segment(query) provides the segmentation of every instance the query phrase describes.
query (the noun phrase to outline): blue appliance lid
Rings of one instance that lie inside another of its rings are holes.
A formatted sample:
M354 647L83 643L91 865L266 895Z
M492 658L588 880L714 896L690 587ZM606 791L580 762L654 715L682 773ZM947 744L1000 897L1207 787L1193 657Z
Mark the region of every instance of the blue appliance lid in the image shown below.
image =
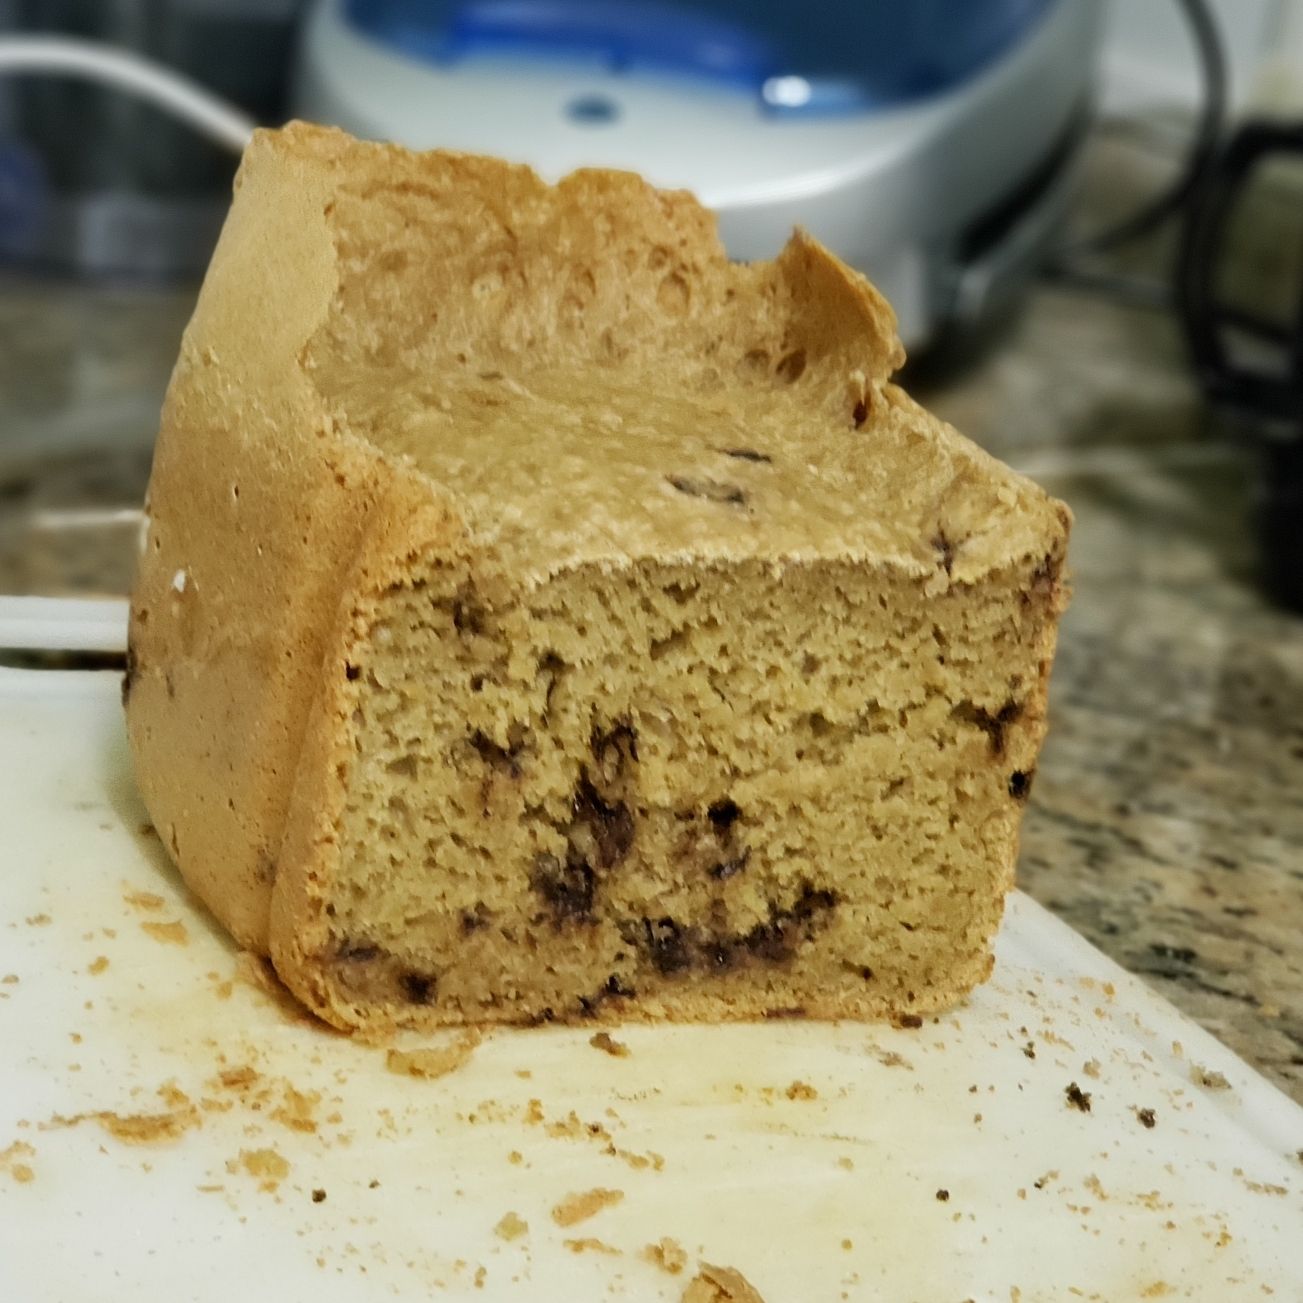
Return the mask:
M684 76L751 96L770 114L804 116L867 111L936 96L972 78L1011 50L1059 0L767 0L472 0L344 0L345 19L361 34L407 56L446 67L484 58L570 64L589 71L595 66L618 75Z

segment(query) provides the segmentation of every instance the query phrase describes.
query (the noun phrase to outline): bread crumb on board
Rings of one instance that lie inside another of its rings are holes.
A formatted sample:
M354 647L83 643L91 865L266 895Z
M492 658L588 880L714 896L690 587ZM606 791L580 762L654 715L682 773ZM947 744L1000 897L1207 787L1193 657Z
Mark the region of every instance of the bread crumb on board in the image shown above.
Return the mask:
M528 1234L528 1223L521 1218L513 1211L507 1211L494 1227L494 1233L500 1238L509 1242Z
M787 1098L794 1101L800 1100L809 1101L818 1099L818 1091L812 1086L800 1080L794 1080L786 1089L785 1093Z
M468 1062L481 1039L479 1032L472 1031L461 1035L447 1045L410 1050L390 1049L386 1055L386 1067L392 1073L426 1079L435 1079L452 1073Z
M283 1084L282 1102L273 1110L271 1117L289 1129L311 1134L317 1132L318 1126L315 1116L315 1111L321 1099L319 1092L301 1092L287 1082Z
M290 1172L290 1162L274 1149L264 1147L250 1150L241 1150L239 1155L226 1163L226 1170L234 1175L242 1171L258 1180L260 1190L273 1193Z
M98 975L104 972L109 966L110 961L105 955L98 955L88 966L87 972L93 975Z
M35 1171L27 1160L35 1157L35 1149L28 1143L20 1140L14 1142L6 1148L0 1151L0 1170L7 1170L14 1181L19 1184L27 1184L35 1179Z
M914 1071L913 1065L901 1054L893 1050L886 1050L877 1046L871 1046L869 1052L883 1067L902 1067L909 1071Z
M622 1250L595 1238L588 1237L586 1238L568 1238L562 1241L565 1248L578 1255L587 1252L595 1252L611 1256L622 1256Z
M614 1057L629 1057L630 1051L626 1044L615 1039L608 1033L603 1030L594 1034L590 1039L588 1044Z
M688 1263L688 1255L679 1243L671 1237L666 1236L644 1248L643 1257L670 1274L680 1274Z
M1191 1078L1194 1083L1208 1090L1222 1091L1231 1089L1230 1081L1219 1071L1210 1070L1199 1064L1193 1064L1191 1070Z
M160 1113L123 1114L113 1111L100 1111L89 1115L107 1132L122 1143L129 1144L165 1143L177 1140L188 1130L202 1126L202 1121L197 1110L187 1101Z
M140 924L142 930L154 939L164 944L184 945L188 943L188 934L183 922L179 920L173 920L168 922L145 921Z
M592 1217L604 1209L620 1202L624 1197L624 1191L600 1187L582 1192L572 1193L551 1209L552 1220L560 1227L569 1227Z
M699 1266L698 1274L688 1284L681 1298L681 1303L764 1303L763 1298L741 1273L732 1268L716 1266L702 1262Z
M1066 1087L1064 1092L1067 1105L1084 1113L1090 1113L1092 1109L1092 1097L1090 1092L1083 1091L1074 1080Z
M165 898L157 893L141 890L128 890L123 893L123 899L126 904L135 909L148 912L154 912L162 909L166 903Z

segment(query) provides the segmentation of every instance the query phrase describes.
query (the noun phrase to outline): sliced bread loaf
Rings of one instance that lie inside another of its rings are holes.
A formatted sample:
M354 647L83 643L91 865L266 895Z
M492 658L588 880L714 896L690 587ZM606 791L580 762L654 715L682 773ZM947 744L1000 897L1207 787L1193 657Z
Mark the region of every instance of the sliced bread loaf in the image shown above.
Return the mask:
M127 708L138 779L157 826L189 883L241 943L269 954L282 978L316 1013L343 1027L592 1018L882 1017L940 1009L986 977L1043 731L1069 517L1065 508L921 410L890 381L903 359L889 308L865 281L800 233L773 263L730 264L707 214L688 195L658 192L632 175L590 170L548 187L526 168L448 153L415 154L299 124L254 140L163 411L133 616Z

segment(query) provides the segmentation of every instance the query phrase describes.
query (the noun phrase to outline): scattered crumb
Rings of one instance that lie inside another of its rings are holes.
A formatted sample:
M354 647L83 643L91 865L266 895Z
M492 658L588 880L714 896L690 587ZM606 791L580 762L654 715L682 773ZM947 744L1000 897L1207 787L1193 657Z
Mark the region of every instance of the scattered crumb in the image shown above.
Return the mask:
M445 1046L423 1048L409 1051L390 1049L386 1056L386 1066L390 1072L425 1079L434 1079L450 1074L464 1065L471 1057L481 1038L479 1032L466 1032Z
M321 1188L317 1188L312 1190L311 1197L313 1203L321 1203L325 1201L327 1197L327 1193L325 1189Z
M179 919L164 923L146 921L141 923L141 929L156 940L167 944L184 945L188 943L188 934L184 925Z
M917 1030L923 1026L923 1020L921 1016L916 1014L898 1014L892 1020L892 1025L899 1029Z
M476 1270L474 1277L474 1285L476 1289L483 1289L487 1275L487 1270L483 1265L479 1265Z
M1048 1171L1033 1183L1035 1189L1042 1191L1049 1182L1058 1178L1060 1172L1056 1169Z
M630 1051L626 1044L616 1040L608 1033L604 1031L599 1031L592 1036L589 1041L590 1045L614 1057L629 1057Z
M814 1087L800 1080L795 1080L787 1088L785 1093L788 1100L814 1100L818 1098L818 1092Z
M1207 1069L1201 1065L1193 1064L1191 1070L1191 1079L1198 1085L1210 1090L1227 1090L1231 1089L1230 1083L1221 1072Z
M590 1251L613 1256L621 1256L621 1250L595 1238L563 1239L563 1245L573 1253L578 1254Z
M950 1198L950 1193L948 1189L937 1189L935 1197L938 1202L948 1202Z
M1160 1280L1154 1282L1146 1287L1141 1292L1141 1298L1147 1299L1167 1297L1175 1293L1174 1288L1166 1282Z
M124 901L134 908L145 911L156 911L162 909L166 902L162 896L148 891L126 891L123 896Z
M1101 1065L1097 1059L1091 1059L1082 1064L1082 1073L1091 1079L1098 1080L1101 1074Z
M714 1266L703 1262L699 1264L698 1273L688 1285L682 1296L681 1303L765 1303L760 1295L741 1273L731 1268Z
M1156 1124L1156 1117L1154 1109L1150 1108L1138 1108L1136 1112L1137 1119L1144 1128L1149 1129L1153 1129Z
M253 1085L259 1078L260 1074L250 1065L243 1065L222 1070L217 1076L216 1081L221 1087L236 1090L243 1090Z
M1091 1094L1082 1090L1075 1081L1065 1088L1065 1097L1069 1107L1075 1108L1084 1113L1091 1113Z
M288 1083L284 1084L282 1103L272 1113L273 1119L290 1129L307 1133L316 1133L317 1127L314 1112L321 1099L318 1092L300 1092Z
M528 1234L528 1224L513 1211L508 1211L499 1221L494 1228L494 1233L500 1238L507 1241L512 1241Z
M35 1157L35 1150L28 1142L16 1141L0 1152L0 1170L7 1169L11 1177L17 1184L29 1184L35 1177L35 1173L29 1162L23 1161Z
M662 1237L658 1242L646 1246L643 1251L644 1257L669 1274L680 1274L688 1262L688 1254L677 1241L670 1237Z
M11 985L18 984L20 979L17 973L7 973L0 980L0 984Z
M590 1218L605 1208L620 1202L624 1197L623 1191L603 1188L597 1188L570 1194L550 1210L552 1219L558 1226L568 1227Z
M33 927L48 926L52 921L51 916L47 913L39 913L25 919L26 924Z
M854 1170L855 1165L853 1159L848 1156L840 1156L837 1161L837 1165L841 1168L848 1171Z
M913 1066L904 1056L894 1051L884 1050L874 1045L869 1051L883 1067L901 1067L913 1072Z
M186 1095L173 1086L169 1085L160 1089L159 1094L170 1107L166 1110L158 1113L123 1114L106 1110L62 1120L73 1126L87 1116L91 1117L107 1132L122 1143L131 1144L165 1143L177 1140L188 1130L202 1126L202 1117Z
M851 1239L847 1238L843 1238L840 1243L843 1251L851 1251L853 1248L853 1243Z
M175 1081L168 1081L161 1086L156 1093L165 1103L174 1108L183 1108L190 1105L189 1097L176 1085Z
M523 1156L519 1150L511 1150L508 1155L508 1161L513 1164L516 1165L523 1163Z
M103 955L98 955L88 966L88 972L92 975L98 975L105 971L109 965L109 961L107 957Z
M227 1162L226 1169L233 1174L242 1171L259 1180L259 1189L268 1192L273 1192L289 1173L290 1163L280 1154L272 1148L259 1148L252 1150L241 1150L238 1157Z

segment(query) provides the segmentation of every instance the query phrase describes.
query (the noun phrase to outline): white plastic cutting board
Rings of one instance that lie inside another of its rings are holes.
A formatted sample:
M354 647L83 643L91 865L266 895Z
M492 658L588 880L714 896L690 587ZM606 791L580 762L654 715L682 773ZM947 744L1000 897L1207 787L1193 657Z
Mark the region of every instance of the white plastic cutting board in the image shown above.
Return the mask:
M624 1058L590 1046L591 1030L496 1031L450 1074L421 1080L387 1071L386 1053L319 1029L262 989L175 876L132 789L113 674L0 671L0 1298L6 1302L161 1300L679 1300L699 1260L739 1269L766 1302L1141 1299L1303 1299L1303 1110L1025 897L1012 898L993 981L960 1009L918 1029L778 1022L752 1026L619 1029ZM566 1228L550 1212L568 1196L596 1189L621 1192L621 1200ZM665 1236L683 1248L689 1263L675 1275L643 1254ZM167 1126L172 1138L132 1144L123 1130ZM529 1227L513 1240L494 1231L509 1211ZM1067 1102L1071 1082L1090 1095L1089 1113Z

